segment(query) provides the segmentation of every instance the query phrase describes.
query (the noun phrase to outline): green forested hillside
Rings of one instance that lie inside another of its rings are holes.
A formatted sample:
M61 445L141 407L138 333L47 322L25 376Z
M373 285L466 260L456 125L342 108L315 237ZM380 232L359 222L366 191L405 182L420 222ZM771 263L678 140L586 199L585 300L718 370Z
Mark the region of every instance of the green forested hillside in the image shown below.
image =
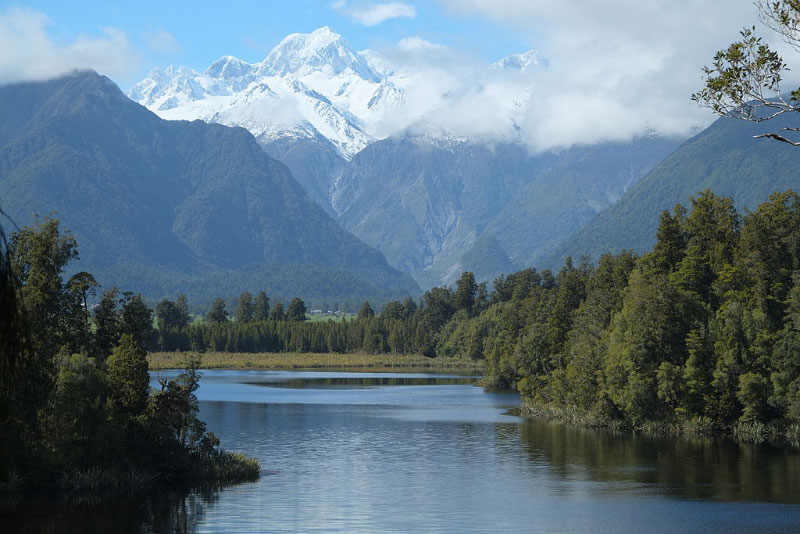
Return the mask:
M654 244L659 213L680 203L687 204L690 197L707 188L718 194L733 198L740 210L753 209L773 192L789 189L800 190L800 150L785 144L766 139L752 139L766 128L770 130L791 125L789 119L782 116L775 119L767 126L729 118L720 118L709 127L683 144L629 190L619 201L590 221L578 232L561 246L544 264L550 266L558 266L568 254L577 258L587 254L595 259L605 252L617 252L628 248L642 253Z
M81 259L73 268L91 271L104 286L119 285L154 298L185 292L194 301L243 290L268 290L274 296L390 298L419 291L411 278L392 269L381 255L340 228L305 192L282 164L266 155L246 130L196 122L167 122L127 99L111 81L94 73L84 72L45 82L0 86L0 200L4 209L19 226L32 222L35 212L44 215L54 212L81 242Z
M555 165L517 193L485 230L485 234L494 235L517 266L541 265L560 245L600 212L613 204L659 162L673 151L678 144L676 140L653 136L635 139L629 142L574 147L559 154L559 160Z

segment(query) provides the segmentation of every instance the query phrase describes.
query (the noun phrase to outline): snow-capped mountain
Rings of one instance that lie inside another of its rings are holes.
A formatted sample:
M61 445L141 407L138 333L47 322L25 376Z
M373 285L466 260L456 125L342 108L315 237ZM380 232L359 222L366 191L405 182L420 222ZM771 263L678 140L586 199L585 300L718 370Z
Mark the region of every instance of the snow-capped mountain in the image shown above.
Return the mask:
M498 61L490 67L494 70L508 70L527 71L534 68L548 64L547 60L541 56L539 52L535 50L531 50L526 52L518 54L512 54Z
M268 54L263 62L252 64L231 56L223 56L201 73L185 67L152 70L147 78L130 89L128 96L166 119L179 120L201 120L246 127L262 142L283 138L323 138L328 140L343 157L349 159L374 140L372 128L387 112L403 103L403 90L377 72L367 59L351 49L341 36L324 27L309 34L293 34L288 36Z
M407 93L426 81L423 74L395 68L388 59L371 50L359 52L352 49L341 35L325 26L309 34L290 34L259 63L249 63L232 56L223 56L201 73L186 67L153 69L147 77L129 90L128 96L165 119L178 120L196 120L245 127L263 144L282 139L306 139L325 140L348 161L369 144L425 118L425 114L438 104L435 92L426 105L420 105L419 91L414 93L413 106L408 103ZM496 70L516 71L527 70L541 63L540 55L533 51L506 57L485 71L484 76ZM443 102L450 98L454 88L444 87L437 98Z

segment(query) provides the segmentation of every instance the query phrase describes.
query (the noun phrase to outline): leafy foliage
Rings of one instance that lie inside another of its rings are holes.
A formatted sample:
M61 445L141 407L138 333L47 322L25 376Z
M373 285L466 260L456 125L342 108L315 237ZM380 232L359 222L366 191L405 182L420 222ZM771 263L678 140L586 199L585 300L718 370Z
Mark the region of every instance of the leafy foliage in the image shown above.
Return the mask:
M756 27L743 29L740 33L742 38L716 53L712 67L704 67L704 87L692 96L693 100L721 115L759 123L771 120L786 113L800 112L800 89L793 91L787 98L781 89L782 73L789 68L780 55L754 33ZM769 27L781 35L795 50L800 51L800 4L795 0L756 0L761 20ZM800 146L800 142L787 137L787 132L799 132L800 128L785 125L776 132L757 134L756 138L771 138L795 146Z
M187 373L174 381L163 382L161 393L152 394L145 349L153 344L152 311L139 294L117 292L116 288L106 291L95 310L93 326L85 305L87 293L97 286L89 273L79 273L64 283L63 274L70 259L77 258L77 242L68 232L62 233L58 219L46 218L33 227L26 227L13 234L8 249L1 250L5 294L0 292L4 334L10 334L0 344L3 370L0 376L0 485L11 470L22 480L16 489L28 493L53 492L63 497L80 498L73 492L101 488L104 494L87 495L93 498L106 497L111 492L132 492L134 484L170 484L180 481L230 482L259 476L257 463L218 450L219 442L197 418L198 405L194 395L199 377L196 361L189 362ZM162 312L159 323L165 328L185 328L185 321L170 323ZM88 476L94 480L86 489L80 482ZM174 305L179 313L184 305Z

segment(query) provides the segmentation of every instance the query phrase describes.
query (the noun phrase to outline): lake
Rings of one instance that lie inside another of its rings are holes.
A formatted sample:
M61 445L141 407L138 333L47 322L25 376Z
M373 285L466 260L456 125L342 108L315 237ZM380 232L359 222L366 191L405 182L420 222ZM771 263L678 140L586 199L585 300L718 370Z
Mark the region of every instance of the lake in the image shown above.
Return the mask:
M205 371L198 392L202 417L227 449L242 451L261 460L264 473L259 481L223 489L153 496L112 505L86 506L29 519L22 531L113 532L288 532L319 533L609 532L800 532L800 455L797 450L737 443L722 439L665 438L594 430L521 418L514 413L519 401L517 394L487 391L473 385L477 377L438 374L259 371ZM155 376L172 377L176 373L163 371Z

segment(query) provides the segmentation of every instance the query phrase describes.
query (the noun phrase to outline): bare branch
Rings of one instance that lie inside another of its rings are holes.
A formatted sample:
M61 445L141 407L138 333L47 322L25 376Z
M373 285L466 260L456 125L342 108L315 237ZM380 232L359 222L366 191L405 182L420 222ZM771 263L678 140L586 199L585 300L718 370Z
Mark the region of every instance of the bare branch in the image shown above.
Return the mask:
M774 133L767 133L753 136L754 139L763 138L769 138L783 142L791 145L796 147L800 146L800 142L795 142L788 139L778 134Z

